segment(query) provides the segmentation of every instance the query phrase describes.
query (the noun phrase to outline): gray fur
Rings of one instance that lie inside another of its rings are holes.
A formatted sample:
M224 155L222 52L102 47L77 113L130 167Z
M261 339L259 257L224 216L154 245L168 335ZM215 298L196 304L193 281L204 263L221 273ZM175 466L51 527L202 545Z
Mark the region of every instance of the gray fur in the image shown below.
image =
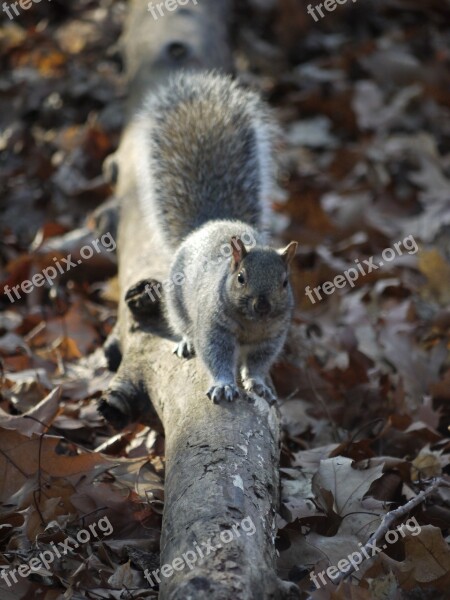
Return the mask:
M255 93L242 89L228 76L211 73L181 73L172 77L165 85L149 95L137 117L138 128L136 161L140 202L147 219L152 223L156 217L168 248L175 249L189 233L211 219L238 219L260 229L267 227L267 216L274 177L272 143L276 128L265 105Z
M217 402L223 399L232 400L238 395L236 380L239 366L244 389L274 401L273 393L264 383L271 365L283 346L289 325L293 306L293 298L290 286L282 287L288 269L285 262L276 250L262 245L263 236L254 229L239 221L210 221L187 237L176 252L172 265L166 305L168 318L173 330L183 338L176 350L179 356L187 357L195 351L212 375L213 385L209 392L210 397ZM231 269L231 259L223 257L233 235L247 240L251 235L257 245L249 251L234 273ZM256 314L253 305L254 299L262 296L267 297L271 305L271 313L264 318ZM243 290L235 279L243 269L247 274L247 282Z
M165 246L175 250L166 297L167 317L173 331L182 338L175 350L179 357L187 358L196 353L212 376L212 386L207 395L215 402L235 400L240 394L237 382L239 369L244 389L273 401L275 395L264 383L270 367L283 345L289 325L293 306L292 291L287 279L292 251L285 255L265 245L264 229L274 177L272 143L276 128L269 116L268 110L256 94L241 89L227 76L212 74L184 74L176 75L167 85L148 98L139 116L137 165L140 199L146 218L157 221ZM234 256L231 244L232 237L243 241L235 247Z

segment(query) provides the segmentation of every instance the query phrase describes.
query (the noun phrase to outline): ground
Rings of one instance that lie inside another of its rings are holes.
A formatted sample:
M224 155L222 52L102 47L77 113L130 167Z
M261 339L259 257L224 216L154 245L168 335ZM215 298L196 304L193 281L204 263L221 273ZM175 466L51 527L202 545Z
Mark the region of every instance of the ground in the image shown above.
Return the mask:
M298 239L299 249L293 275L296 297L294 324L285 352L273 371L283 421L282 499L277 540L280 576L298 584L302 598L444 598L450 582L449 402L450 396L450 6L448 1L358 0L327 10L293 0L255 3L253 8L239 3L233 25L237 67L243 82L262 91L283 127L278 149L280 190L274 199L273 227L282 240ZM0 581L1 600L32 597L111 598L157 597L142 575L143 566L158 565L158 543L163 502L164 440L161 430L137 425L116 434L97 413L96 405L110 379L101 348L115 321L117 295L114 231L98 239L90 233L93 210L114 193L102 169L103 160L117 147L123 122L123 102L126 91L117 44L128 6L123 2L70 2L35 3L11 20L3 10L0 25L1 220L0 227L0 354L2 370L0 413L0 567L18 568L38 557L41 565L32 572L27 567ZM383 531L362 551L386 513L416 498L416 504ZM338 588L335 579L352 564L357 568Z

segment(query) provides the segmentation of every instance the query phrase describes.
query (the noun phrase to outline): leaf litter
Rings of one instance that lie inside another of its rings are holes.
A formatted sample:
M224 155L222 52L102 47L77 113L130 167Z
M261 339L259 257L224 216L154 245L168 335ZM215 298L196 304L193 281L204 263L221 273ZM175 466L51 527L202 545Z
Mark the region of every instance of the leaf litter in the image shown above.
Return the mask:
M294 276L297 303L293 327L285 352L272 373L279 395L283 424L281 501L277 542L280 576L298 584L301 599L383 599L447 597L450 568L450 491L443 484L402 519L414 517L422 530L418 536L409 531L338 584L331 581L316 590L309 575L334 566L368 541L388 512L419 496L436 476L448 485L450 441L450 80L449 3L397 0L349 2L316 24L295 0L240 8L237 58L242 80L260 88L274 107L285 131L280 153L280 181L287 192L275 198L276 230L288 223L286 238L300 241ZM2 599L27 598L45 591L45 598L87 598L156 597L142 577L142 564L157 564L163 500L164 446L160 431L137 425L117 434L96 413L96 402L111 378L100 348L113 327L116 314L114 264L106 256L98 256L52 286L40 288L13 304L4 301L0 318L1 395L0 400L0 567L16 567L108 514L114 531L104 539L94 538L41 572L19 579L12 589L0 580ZM37 4L13 22L0 24L2 59L0 115L1 180L5 183L1 201L0 285L15 286L71 251L74 255L90 236L87 215L113 193L101 169L104 158L117 147L123 118L124 83L115 51L126 9L124 2L102 1L96 6L80 0L69 6ZM305 293L372 257L381 260L382 252L408 236L413 236L418 250L401 256L313 304Z

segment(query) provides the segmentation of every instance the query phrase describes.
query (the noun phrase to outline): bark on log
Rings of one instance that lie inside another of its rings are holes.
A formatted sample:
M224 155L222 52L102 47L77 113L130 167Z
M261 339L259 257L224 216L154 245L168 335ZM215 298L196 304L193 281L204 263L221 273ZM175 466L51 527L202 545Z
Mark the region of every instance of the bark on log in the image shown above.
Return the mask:
M290 597L292 586L279 580L275 572L275 520L279 497L279 422L277 410L258 398L254 404L241 401L228 405L214 405L205 395L209 382L197 359L182 361L172 354L174 342L155 304L151 304L141 282L153 279L161 281L167 277L168 258L154 241L139 211L133 161L133 122L130 118L115 158L118 168L117 195L121 201L118 241L119 278L121 291L118 324L105 349L112 365L119 365L115 378L101 402L101 412L119 428L132 421L148 422L152 414L149 398L164 426L166 441L165 503L161 544L161 565L168 564L189 551L198 553L196 543L206 555L190 571L187 567L166 578L161 576L160 599L259 600ZM231 54L227 39L230 4L227 0L203 0L195 6L191 4L155 21L147 10L147 2L139 0L132 3L123 42L130 83L129 116L139 103L143 93L176 68L189 67L231 69ZM245 518L256 527L253 536L235 527ZM229 529L232 541L225 543L217 536ZM208 554L204 545L211 539L212 546L222 545Z

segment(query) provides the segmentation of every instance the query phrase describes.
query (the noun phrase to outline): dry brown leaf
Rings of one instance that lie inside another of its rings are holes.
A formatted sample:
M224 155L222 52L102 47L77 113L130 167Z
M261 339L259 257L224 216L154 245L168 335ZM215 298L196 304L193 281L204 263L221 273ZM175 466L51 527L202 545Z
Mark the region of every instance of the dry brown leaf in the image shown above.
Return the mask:
M428 281L427 285L422 288L422 294L427 298L439 302L442 306L447 307L450 305L450 265L436 248L426 251L422 251L419 256L419 267L422 273L426 276Z
M50 394L34 407L22 415L18 416L12 416L7 414L0 407L0 427L9 430L15 430L29 437L33 434L39 434L45 432L50 426L59 413L59 401L61 393L60 388L55 388Z
M442 475L442 468L441 461L439 457L439 453L434 453L424 448L412 462L411 479L415 481L436 477Z
M33 433L31 437L27 437L19 432L2 429L0 437L0 472L4 475L0 481L0 497L1 501L9 500L29 480L33 480L38 484L37 474L42 472L43 482L49 477L62 477L75 484L84 477L92 478L96 473L96 467L102 466L106 469L116 463L100 454L83 452L76 455L64 455L56 450L63 439L52 436L39 436Z
M361 541L367 540L370 532L375 530L381 521L380 512L382 508L382 503L373 499L364 499L372 483L379 479L383 473L383 466L379 465L372 468L360 469L353 467L354 461L344 457L336 457L321 461L319 469L313 479L313 489L320 500L326 500L323 496L323 490L329 491L333 497L333 510L342 520L339 530L340 535L354 535Z
M421 526L420 534L413 536L409 534L404 538L405 558L402 562L398 562L386 556L382 558L396 575L401 585L406 589L412 589L418 584L439 583L439 589L444 590L450 583L450 550L442 536L440 529L431 525Z

